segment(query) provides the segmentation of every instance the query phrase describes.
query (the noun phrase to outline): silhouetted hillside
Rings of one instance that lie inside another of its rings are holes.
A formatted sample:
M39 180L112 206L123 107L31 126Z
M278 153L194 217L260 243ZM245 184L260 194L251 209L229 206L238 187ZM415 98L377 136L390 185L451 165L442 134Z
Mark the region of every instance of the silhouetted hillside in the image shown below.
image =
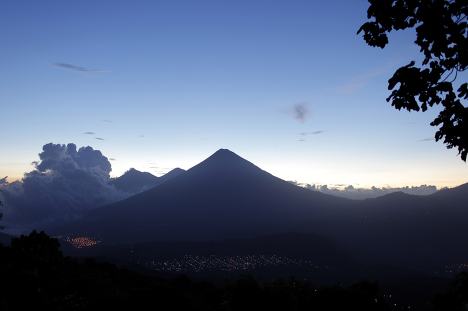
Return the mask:
M107 244L180 241L206 241L236 238L249 238L264 235L293 232L317 234L337 242L338 246L360 261L371 264L386 264L430 271L441 268L446 264L468 262L468 232L467 185L440 191L428 196L418 196L397 192L373 199L359 201L340 198L304 189L273 176L228 150L222 149L184 173L152 189L119 202L91 211L84 219L67 226L67 233L92 235Z
M466 262L468 258L468 185L466 184L455 188L442 190L427 196L420 196L401 193L394 193L373 199L364 200L358 209L361 219L361 224L348 237L348 241L353 241L355 247L371 261L385 261L393 264L410 265L416 268L437 267L449 263L453 264Z
M351 201L307 190L290 184L262 170L228 150L221 149L207 159L176 178L170 180L150 190L122 201L95 210L71 229L76 232L85 232L99 237L108 243L179 240L205 240L256 236L260 234L278 233L313 229L317 226L326 226L328 221L334 221L334 215L341 215L343 210Z

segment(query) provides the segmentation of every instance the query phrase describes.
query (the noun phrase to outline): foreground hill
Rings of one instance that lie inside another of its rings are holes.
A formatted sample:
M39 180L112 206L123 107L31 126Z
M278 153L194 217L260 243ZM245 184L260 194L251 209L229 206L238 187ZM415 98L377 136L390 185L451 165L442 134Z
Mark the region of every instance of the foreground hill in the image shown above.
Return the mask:
M12 238L12 236L5 234L0 232L0 244L3 245L9 245Z
M43 233L32 232L31 234L14 239L9 247L0 247L0 273L2 277L0 296L2 310L16 311L31 310L87 310L188 310L295 310L299 311L304 310L403 310L399 308L392 308L399 297L391 299L386 298L389 288L380 288L375 282L362 282L347 286L319 286L306 280L290 279L265 280L259 283L252 277L238 276L215 283L205 280L201 282L186 277L162 278L162 274L133 272L108 263L101 263L93 259L79 260L63 256L57 240L50 238ZM423 283L426 296L404 295L404 304L412 306L412 310L421 297L424 304L430 300L430 287ZM461 298L449 305L461 310L464 305L464 295L457 295Z

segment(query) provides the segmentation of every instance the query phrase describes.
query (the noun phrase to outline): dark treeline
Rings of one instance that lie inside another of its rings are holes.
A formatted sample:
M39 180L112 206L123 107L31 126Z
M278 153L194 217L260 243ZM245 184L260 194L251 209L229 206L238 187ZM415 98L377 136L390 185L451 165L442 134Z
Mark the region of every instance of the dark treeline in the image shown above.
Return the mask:
M186 277L167 279L147 275L127 270L108 263L100 263L91 259L79 260L64 256L60 250L59 242L43 233L33 232L28 235L13 239L10 246L0 246L0 310L184 310L380 310L407 310L408 306L393 304L386 295L382 294L377 283L369 282L362 282L349 286L338 286L318 287L306 282L301 282L292 279L261 283L250 277L245 277L219 284L199 281L193 281ZM463 310L468 301L468 276L462 273L453 283L449 291L434 298L432 304L434 310Z

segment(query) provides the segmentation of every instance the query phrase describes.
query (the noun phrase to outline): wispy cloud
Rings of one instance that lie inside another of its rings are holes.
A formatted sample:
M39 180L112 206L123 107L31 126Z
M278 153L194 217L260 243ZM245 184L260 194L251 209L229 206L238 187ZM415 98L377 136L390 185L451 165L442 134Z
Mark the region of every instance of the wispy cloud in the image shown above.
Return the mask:
M114 158L109 158L109 161L116 161L116 159Z
M94 138L97 140L103 141L106 139L99 137Z
M396 62L392 62L382 66L374 68L364 72L359 73L352 77L346 82L339 86L338 85L338 90L344 93L349 94L354 93L359 90L365 87L374 79L379 77L383 75L388 75L391 70L396 66Z
M82 134L89 135L94 135L97 133L90 131L86 132L85 132Z
M314 135L319 135L325 132L322 130L317 130L315 131L305 132L301 132L299 133L299 137L298 141L303 142L307 140L305 139L309 136Z
M433 138L424 138L417 141L421 142L425 142L434 141L436 140Z
M318 131L307 132L303 132L299 133L299 135L304 136L314 135L318 135L323 133L326 131L320 130L316 130Z
M113 121L111 120L105 119L103 120L102 121L102 122L109 123L113 123Z
M295 104L292 109L293 117L298 121L303 123L304 122L305 122L308 117L309 113L309 110L306 103L297 103L299 104Z
M108 71L93 69L86 67L76 65L68 63L53 63L52 65L59 68L75 71L81 72L92 73L101 73L106 72Z

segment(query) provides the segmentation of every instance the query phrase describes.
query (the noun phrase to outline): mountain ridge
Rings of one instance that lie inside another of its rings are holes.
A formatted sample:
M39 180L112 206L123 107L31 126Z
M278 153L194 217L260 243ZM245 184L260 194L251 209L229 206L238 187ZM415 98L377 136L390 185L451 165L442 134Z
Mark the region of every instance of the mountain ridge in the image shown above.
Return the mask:
M148 172L139 171L134 168L131 168L122 175L111 180L110 184L116 188L117 190L122 191L131 195L137 194L143 192L159 185L184 173L184 170L179 168L175 168L163 175L158 177Z
M299 187L272 175L230 151L221 149L183 174L151 189L121 201L93 210L83 219L68 227L72 231L86 233L97 237L106 243L136 243L164 241L206 241L215 239L250 238L257 236L294 232L324 236L336 241L349 253L363 261L409 266L435 266L451 261L460 262L468 257L468 219L466 186L441 191L438 195L420 196L397 193L368 200L354 200L337 197Z
M314 206L323 213L333 213L335 208L350 200L307 190L296 186L274 176L228 150L221 149L181 175L146 191L121 201L90 211L85 219L88 223L86 231L121 241L133 234L135 239L167 239L206 238L213 235L228 238L235 238L258 233L274 233L285 219L294 219L294 223L304 223L306 219L301 219L305 211ZM122 232L119 228L127 228L128 235L119 237L101 233ZM138 224L138 229L131 224ZM290 200L296 202L290 205ZM96 230L105 227L109 229ZM281 228L284 230L293 228ZM275 198L271 199L272 194Z

